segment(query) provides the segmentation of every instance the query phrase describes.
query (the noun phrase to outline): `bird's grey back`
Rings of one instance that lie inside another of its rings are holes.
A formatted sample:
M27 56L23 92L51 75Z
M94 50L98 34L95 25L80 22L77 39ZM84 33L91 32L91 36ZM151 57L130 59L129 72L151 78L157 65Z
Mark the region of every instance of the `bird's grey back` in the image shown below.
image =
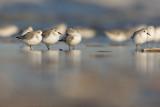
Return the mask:
M134 32L132 38L131 36L132 40L137 34L138 33L142 30L146 28L143 28Z
M51 31L52 30L47 30L43 32L42 35L45 39L46 38L50 35Z

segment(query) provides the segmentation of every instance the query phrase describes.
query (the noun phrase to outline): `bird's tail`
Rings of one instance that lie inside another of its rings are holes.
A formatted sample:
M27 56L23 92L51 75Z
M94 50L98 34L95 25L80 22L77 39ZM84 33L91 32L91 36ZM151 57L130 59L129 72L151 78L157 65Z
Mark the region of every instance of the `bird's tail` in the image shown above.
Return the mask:
M23 39L22 38L22 36L18 37L15 37L19 40Z
M64 35L66 36L61 37L59 41L62 42L66 42L66 38L68 34Z
M58 40L61 42L65 42L65 40L63 39Z

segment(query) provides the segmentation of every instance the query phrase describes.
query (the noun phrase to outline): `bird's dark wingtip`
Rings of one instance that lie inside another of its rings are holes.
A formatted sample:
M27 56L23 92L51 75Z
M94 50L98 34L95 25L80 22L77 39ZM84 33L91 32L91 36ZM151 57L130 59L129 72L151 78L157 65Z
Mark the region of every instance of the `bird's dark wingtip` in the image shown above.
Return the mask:
M20 37L15 37L18 39L23 39Z
M65 41L62 39L58 41L63 42Z

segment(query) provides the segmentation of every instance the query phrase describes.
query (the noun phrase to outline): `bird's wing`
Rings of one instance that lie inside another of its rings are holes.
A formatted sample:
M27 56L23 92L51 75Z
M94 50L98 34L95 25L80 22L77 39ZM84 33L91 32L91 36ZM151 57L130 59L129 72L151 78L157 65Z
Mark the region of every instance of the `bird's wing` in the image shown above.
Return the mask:
M65 36L61 37L59 41L62 42L66 42L66 38L67 38L69 34L67 32Z
M137 33L138 32L140 31L138 30L139 31L135 31L131 37L131 39L133 39Z
M30 32L25 35L24 36L26 40L32 39L35 35L35 32Z
M42 32L42 37L45 38L47 38L51 32L51 30L46 30L46 32L45 30L43 34Z
M74 39L74 36L70 35L69 34L66 38L66 41L70 41Z
M16 38L21 40L25 39L25 35L23 36L16 37Z

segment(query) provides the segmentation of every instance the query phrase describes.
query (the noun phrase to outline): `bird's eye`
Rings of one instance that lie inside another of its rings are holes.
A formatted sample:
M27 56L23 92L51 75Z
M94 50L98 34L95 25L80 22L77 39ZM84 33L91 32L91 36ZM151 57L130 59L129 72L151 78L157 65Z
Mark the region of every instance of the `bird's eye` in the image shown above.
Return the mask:
M144 32L145 32L145 31L144 30Z

